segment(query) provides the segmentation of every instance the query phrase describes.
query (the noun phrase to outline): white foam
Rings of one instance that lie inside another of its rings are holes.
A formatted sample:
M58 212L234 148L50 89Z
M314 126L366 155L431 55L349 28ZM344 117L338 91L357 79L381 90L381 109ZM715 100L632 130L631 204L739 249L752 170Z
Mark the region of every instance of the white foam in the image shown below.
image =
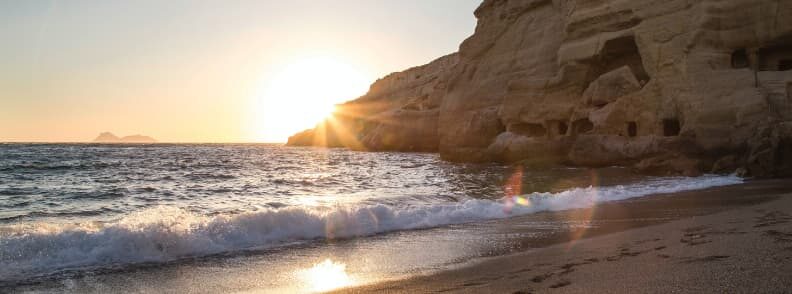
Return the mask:
M456 203L441 203L404 207L377 205L313 208L291 207L233 215L208 217L191 214L179 209L162 207L130 215L117 222L102 225L60 226L46 224L2 228L0 238L0 280L15 280L65 269L126 265L145 262L164 262L181 258L275 246L303 240L363 236L392 231L426 228L522 215L543 211L553 211L589 207L600 202L620 200L662 193L668 193L741 183L742 179L735 176L705 176L697 178L664 178L632 185L591 188L578 188L556 193L536 193L524 196L530 201L530 205L512 207L509 200L492 201L472 199Z

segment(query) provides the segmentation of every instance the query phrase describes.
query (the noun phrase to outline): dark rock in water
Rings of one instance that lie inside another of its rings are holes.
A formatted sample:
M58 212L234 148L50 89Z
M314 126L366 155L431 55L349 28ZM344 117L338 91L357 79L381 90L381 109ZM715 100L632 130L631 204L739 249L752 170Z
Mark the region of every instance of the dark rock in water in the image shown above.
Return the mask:
M646 174L665 175L673 175L698 176L702 174L701 160L675 155L665 154L660 156L644 159L635 165L635 169L639 172Z
M474 14L479 19L475 33L461 44L459 52L376 81L366 95L341 105L337 114L314 129L291 137L288 144L354 148L359 150L438 151L444 159L455 161L550 161L586 166L637 165L636 170L666 173L696 174L705 171L727 172L738 170L757 176L792 176L792 66L792 2L769 0L696 1L676 0L665 1L643 0L624 1L536 0L521 1L485 0Z
M118 137L110 132L102 132L98 137L93 140L93 142L100 143L156 143L156 140L148 136L138 135L133 135L122 137Z
M760 177L779 176L788 177L792 176L792 121L766 126L755 134L754 138L748 141L750 148L749 156L747 160L747 168L750 175Z

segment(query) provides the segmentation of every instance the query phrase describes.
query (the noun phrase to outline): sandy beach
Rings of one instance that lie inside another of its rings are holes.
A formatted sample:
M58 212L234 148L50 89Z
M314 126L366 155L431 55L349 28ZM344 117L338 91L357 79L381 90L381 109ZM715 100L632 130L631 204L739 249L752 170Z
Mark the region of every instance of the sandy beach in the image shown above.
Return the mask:
M775 200L735 208L709 215L688 217L670 222L577 240L515 254L484 259L461 268L429 275L387 282L339 291L347 293L389 292L412 293L439 292L492 293L541 293L548 292L571 293L717 293L784 293L792 284L792 193L778 193Z
M792 293L792 0L570 0L232 1L80 1L0 1L0 166L0 293L131 293L146 294L285 293L290 294L339 293Z

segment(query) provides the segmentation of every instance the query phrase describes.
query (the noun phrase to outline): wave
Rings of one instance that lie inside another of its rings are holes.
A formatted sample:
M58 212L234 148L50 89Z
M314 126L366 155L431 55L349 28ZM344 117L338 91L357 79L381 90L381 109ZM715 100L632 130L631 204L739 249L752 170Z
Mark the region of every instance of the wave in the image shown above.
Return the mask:
M159 207L132 214L114 223L75 225L34 224L0 227L0 274L0 281L11 281L52 274L58 271L87 268L115 267L139 263L166 262L184 258L272 247L288 243L327 238L342 238L364 236L394 231L427 228L485 220L498 219L544 211L554 211L588 207L601 202L621 200L654 194L669 193L742 183L742 179L735 176L705 176L697 178L660 178L637 184L620 186L577 188L557 193L534 193L520 196L522 205L514 205L512 199L491 200L469 199L461 201L399 207L385 204L325 207L288 207L231 215L204 216L192 214L177 208Z

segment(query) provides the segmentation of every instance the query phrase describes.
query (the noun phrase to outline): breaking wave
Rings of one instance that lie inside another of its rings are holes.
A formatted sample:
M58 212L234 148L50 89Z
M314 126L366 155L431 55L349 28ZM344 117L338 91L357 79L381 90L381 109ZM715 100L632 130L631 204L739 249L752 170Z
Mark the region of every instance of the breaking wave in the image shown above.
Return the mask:
M131 214L116 222L103 224L61 225L41 223L0 227L0 281L10 281L51 274L60 271L87 268L115 267L141 263L166 262L183 258L266 248L296 242L328 238L340 238L364 236L393 231L436 227L446 225L504 218L544 211L554 211L588 207L601 202L621 200L654 194L669 193L743 183L737 176L705 176L697 178L662 178L629 185L601 187L576 188L557 193L534 193L524 196L523 205L513 205L511 199L502 199L498 201L469 199L458 202L445 202L413 206L367 205L304 208L295 206L231 215L204 216L192 214L176 208L159 207Z

